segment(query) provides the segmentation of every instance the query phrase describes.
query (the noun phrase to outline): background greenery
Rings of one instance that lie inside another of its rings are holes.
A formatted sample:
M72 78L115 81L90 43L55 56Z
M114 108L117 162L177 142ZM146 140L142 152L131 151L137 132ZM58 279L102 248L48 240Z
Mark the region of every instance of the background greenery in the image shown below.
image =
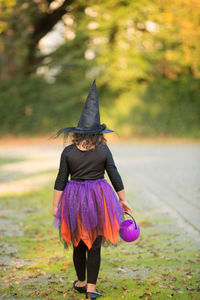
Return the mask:
M200 82L200 62L199 58L200 48L200 1L172 0L167 1L151 0L108 0L104 1L62 0L53 1L49 0L26 1L20 0L0 0L0 117L1 121L0 134L14 133L38 134L56 130L64 126L76 126L84 102L94 79L96 78L102 121L122 135L157 135L199 137L200 131L200 98L199 94ZM47 41L51 42L48 47Z

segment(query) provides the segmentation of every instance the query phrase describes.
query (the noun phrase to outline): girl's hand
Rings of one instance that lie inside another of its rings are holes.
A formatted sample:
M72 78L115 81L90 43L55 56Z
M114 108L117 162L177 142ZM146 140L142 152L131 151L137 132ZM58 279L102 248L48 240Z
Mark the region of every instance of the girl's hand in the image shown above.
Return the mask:
M53 206L52 213L52 214L55 218L57 211L58 208Z
M123 212L125 212L132 213L132 209L131 208L126 201L125 199L124 201L120 201L121 206L123 210Z
M124 189L122 190L121 190L117 192L121 206L124 212L128 212L132 213L132 210L128 203L126 202L126 198Z

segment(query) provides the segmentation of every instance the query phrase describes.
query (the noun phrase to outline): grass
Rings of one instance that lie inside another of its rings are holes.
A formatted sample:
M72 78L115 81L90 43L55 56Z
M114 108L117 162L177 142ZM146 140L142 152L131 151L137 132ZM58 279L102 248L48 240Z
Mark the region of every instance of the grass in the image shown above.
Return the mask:
M6 157L0 157L0 165L12 163L24 161L25 159L24 158L20 158Z
M0 248L2 257L0 277L1 277L1 299L81 299L85 299L85 295L72 290L72 282L77 279L72 261L72 248L65 252L59 240L57 231L51 227L53 218L51 214L52 198L52 189L48 187L41 190L17 196L7 196L0 199L1 218L6 226L2 227ZM97 289L106 295L103 299L157 299L161 300L170 298L177 299L199 299L200 288L199 283L199 270L200 254L184 231L174 231L174 221L168 216L163 215L147 218L140 211L136 221L140 224L141 234L138 240L133 243L126 243L119 239L119 245L115 247L102 247L101 258L101 265L97 285Z

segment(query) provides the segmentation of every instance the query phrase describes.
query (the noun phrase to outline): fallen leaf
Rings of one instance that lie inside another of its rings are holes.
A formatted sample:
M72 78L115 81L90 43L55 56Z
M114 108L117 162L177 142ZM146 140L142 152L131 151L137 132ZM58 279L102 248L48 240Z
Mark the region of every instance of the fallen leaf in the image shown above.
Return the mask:
M3 281L3 283L8 283L9 281L10 280L7 280Z
M64 266L71 265L71 263L65 262L63 262L63 264Z
M160 256L156 253L153 253L154 258L155 257L156 257Z
M163 276L166 277L170 276L169 275L169 273L165 274L167 273L160 274Z
M195 290L195 288L193 287L186 287L187 290Z
M11 269L11 272L16 272L17 269L15 267L12 271Z
M174 291L178 291L180 289L177 287L171 287Z
M154 236L156 236L160 234L158 232L154 232L153 235Z
M157 283L158 282L153 281L152 280L151 285L155 286Z
M145 296L145 299L150 299L148 298L149 296L149 291L148 293L146 292L140 296L138 297L140 298L144 298Z
M131 291L127 289L122 287L123 291L127 293L131 292Z
M163 288L167 288L167 286L160 284L159 283L159 287Z
M125 270L121 268L117 268L117 271L122 273L126 273L126 271Z
M175 281L177 280L176 277L175 278L172 274L171 277L174 282Z
M167 294L168 297L172 298L174 294Z
M28 280L30 278L28 277L24 277L23 280Z
M188 262L194 264L195 262L189 259Z
M46 272L45 271L41 271L40 274L42 275L46 275Z

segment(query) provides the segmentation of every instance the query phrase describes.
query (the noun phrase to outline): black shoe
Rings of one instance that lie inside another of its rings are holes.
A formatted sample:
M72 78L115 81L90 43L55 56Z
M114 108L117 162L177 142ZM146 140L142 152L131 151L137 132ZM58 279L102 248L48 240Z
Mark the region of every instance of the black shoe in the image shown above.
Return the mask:
M95 299L102 296L104 295L98 292L86 292L86 299Z
M77 285L75 284L79 281L77 280L75 281L74 281L73 285L74 289L78 291L80 293L86 293L87 289L87 285L86 285L82 287L75 286Z

